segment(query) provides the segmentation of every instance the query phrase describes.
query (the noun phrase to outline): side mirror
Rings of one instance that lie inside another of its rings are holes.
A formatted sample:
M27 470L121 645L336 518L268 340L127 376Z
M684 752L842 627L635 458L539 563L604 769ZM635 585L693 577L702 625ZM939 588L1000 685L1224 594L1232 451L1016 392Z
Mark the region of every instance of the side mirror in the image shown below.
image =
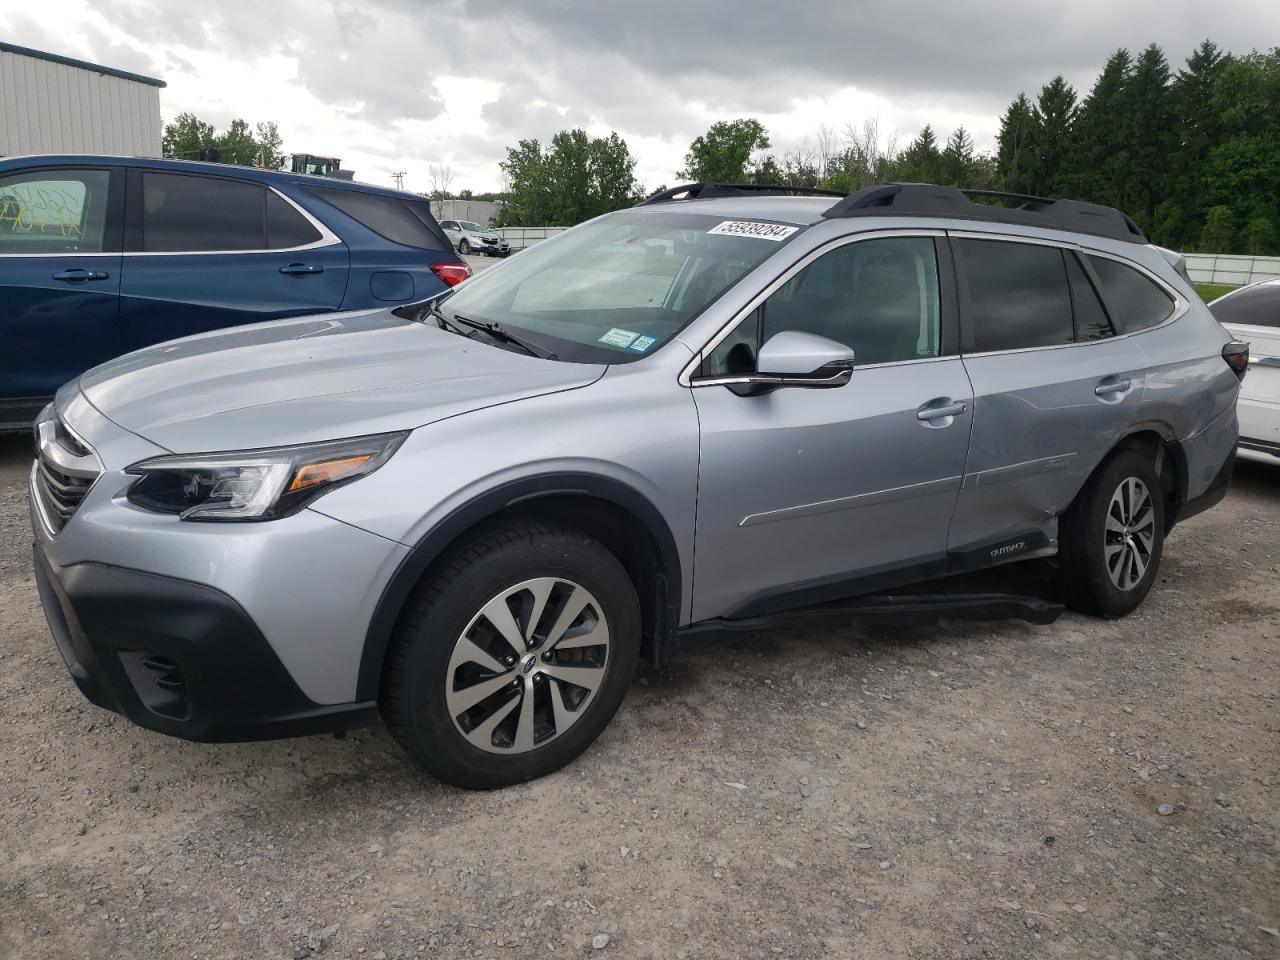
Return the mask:
M843 386L851 379L855 356L852 348L825 337L797 331L783 331L769 338L760 349L756 365L758 372L751 378L753 385L762 386L825 388Z

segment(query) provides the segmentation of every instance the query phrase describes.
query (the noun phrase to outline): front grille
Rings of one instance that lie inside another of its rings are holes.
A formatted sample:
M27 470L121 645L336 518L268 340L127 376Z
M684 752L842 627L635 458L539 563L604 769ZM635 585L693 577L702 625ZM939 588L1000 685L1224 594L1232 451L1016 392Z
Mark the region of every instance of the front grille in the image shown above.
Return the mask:
M59 532L78 507L100 474L101 469L94 454L58 420L46 420L36 425L36 459L33 475L34 494L38 497L42 515L54 533Z

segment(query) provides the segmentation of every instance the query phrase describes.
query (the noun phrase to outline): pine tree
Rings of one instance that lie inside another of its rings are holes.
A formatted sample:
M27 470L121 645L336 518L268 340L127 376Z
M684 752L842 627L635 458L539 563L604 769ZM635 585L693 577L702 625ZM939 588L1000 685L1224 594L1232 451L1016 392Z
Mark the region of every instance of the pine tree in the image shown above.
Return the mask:
M1169 157L1175 142L1172 133L1172 98L1169 84L1170 71L1162 50L1155 44L1150 44L1135 61L1125 92L1127 109L1130 173L1121 204L1143 228L1150 228L1154 219L1155 209L1162 199L1169 180Z
M1032 105L1025 94L1019 94L1006 111L1001 121L996 160L996 172L1004 189L1016 193L1031 193L1030 172L1034 165L1032 158L1037 131Z
M1132 60L1127 50L1119 49L1108 60L1089 95L1083 102L1076 120L1074 144L1064 185L1071 196L1113 206L1121 205L1130 166L1125 116L1125 95L1132 68Z
M956 129L948 140L940 159L940 182L961 187L971 186L975 163L974 141L962 125Z
M940 178L941 155L931 125L926 125L918 136L900 156L899 178L907 182L936 183Z
M1033 111L1035 131L1033 140L1034 154L1031 170L1031 193L1049 196L1061 195L1068 185L1064 181L1073 144L1073 125L1078 112L1076 93L1060 74L1043 87Z

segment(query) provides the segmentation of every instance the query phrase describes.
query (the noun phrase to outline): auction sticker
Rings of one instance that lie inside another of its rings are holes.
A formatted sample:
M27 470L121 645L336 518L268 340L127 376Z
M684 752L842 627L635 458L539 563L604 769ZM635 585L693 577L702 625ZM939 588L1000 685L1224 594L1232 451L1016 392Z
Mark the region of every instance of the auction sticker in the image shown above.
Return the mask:
M646 352L657 340L657 338L649 335L643 335L637 337L628 347L629 350L637 352Z
M597 342L622 348L628 347L639 335L638 333L618 328L612 328L600 337Z
M708 231L709 235L725 235L747 237L769 240L775 242L782 242L800 229L795 226L749 221L724 221Z

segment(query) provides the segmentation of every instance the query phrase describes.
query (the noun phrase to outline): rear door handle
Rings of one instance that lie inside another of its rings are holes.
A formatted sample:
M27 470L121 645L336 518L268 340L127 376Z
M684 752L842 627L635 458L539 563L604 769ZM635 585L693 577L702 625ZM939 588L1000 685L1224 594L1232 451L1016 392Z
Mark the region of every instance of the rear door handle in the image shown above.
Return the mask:
M1130 379L1115 377L1107 377L1095 386L1095 395L1101 398L1111 398L1128 392L1132 385Z
M940 398L931 401L919 408L916 415L918 420L924 423L930 423L934 421L959 416L967 410L967 404L963 402L953 401L949 398Z
M52 279L73 283L105 280L109 278L109 274L104 271L92 271L81 268L73 268L60 271L52 275Z
M305 275L323 273L324 267L320 265L297 263L293 263L280 268L280 273L288 275Z

